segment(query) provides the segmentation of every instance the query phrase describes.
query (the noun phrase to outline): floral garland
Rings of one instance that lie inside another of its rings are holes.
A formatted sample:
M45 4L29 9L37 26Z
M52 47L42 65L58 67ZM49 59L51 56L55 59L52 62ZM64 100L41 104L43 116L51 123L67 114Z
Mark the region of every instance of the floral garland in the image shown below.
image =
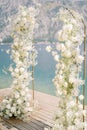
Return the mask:
M32 79L32 73L30 70L31 65L32 67L32 63L33 59L35 62L36 55L37 53L34 46L32 41L33 39L34 30L36 23L34 22L36 22L35 18L36 12L35 8L31 7L28 8L21 6L20 7L17 15L12 18L10 22L10 28L12 28L12 36L14 40L14 42L12 46L11 57L13 60L15 64L15 66L11 65L9 69L11 73L13 78L12 89L10 95L9 95L4 99L3 100L0 105L0 115L6 117L6 118L14 116L15 117L22 119L27 119L30 113L33 109L31 105L31 99L32 97L27 86L29 86L30 83ZM32 54L33 52L33 56L32 58Z
M80 51L80 46L83 42L84 38L84 27L81 19L83 19L83 17L76 12L72 10L64 9L60 9L60 10L57 16L57 19L59 19L63 22L63 26L61 30L58 33L58 40L61 42L57 44L56 45L55 51L51 46L47 46L46 50L49 52L51 52L54 58L57 63L56 66L55 77L53 80L54 85L56 86L58 99L59 99L57 115L56 114L55 124L52 130L77 130L85 128L86 122L83 122L83 116L87 115L85 110L83 110L83 105L82 107L81 100L85 99L84 98L83 94L79 96L78 103L76 102L76 98L79 94L79 86L81 86L85 83L84 82L79 76L79 74L82 70L82 65L84 58Z

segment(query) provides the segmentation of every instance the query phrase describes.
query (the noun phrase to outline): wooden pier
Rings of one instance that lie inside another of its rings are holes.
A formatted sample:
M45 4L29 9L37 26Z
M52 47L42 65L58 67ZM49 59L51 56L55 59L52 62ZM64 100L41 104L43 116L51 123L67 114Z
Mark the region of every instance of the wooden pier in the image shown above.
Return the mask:
M39 92L35 91L35 100L37 100L39 104L39 105L38 109L34 111L30 118L30 119L27 123L17 119L12 118L8 120L6 119L2 119L0 122L0 130L44 130L44 128L50 128L52 127L54 123L54 118L53 120L55 113L55 112L57 109L56 104L57 106L58 99L57 97L46 94ZM8 88L7 90L5 89L1 90L0 89L0 94L1 98L2 96L8 94L6 93L10 91ZM31 92L32 94L32 91Z
M54 122L55 112L56 114L57 108L58 99L57 97L46 94L36 91L35 92L35 100L38 101L39 104L38 107L39 105L38 110L37 108L29 118L31 119L28 122L24 122L18 119L16 119L12 118L8 120L6 119L1 119L0 122L0 130L44 130L44 128L51 128L53 126ZM0 91L0 98L2 98L2 97L10 92L10 89L3 89L1 90ZM31 93L33 92L31 91L30 91ZM87 118L86 119L87 121Z

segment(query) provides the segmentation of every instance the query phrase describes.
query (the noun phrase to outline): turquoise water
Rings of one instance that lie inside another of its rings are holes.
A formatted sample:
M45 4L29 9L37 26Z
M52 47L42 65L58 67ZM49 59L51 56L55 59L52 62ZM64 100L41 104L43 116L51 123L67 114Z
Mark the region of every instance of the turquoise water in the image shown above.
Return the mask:
M35 67L34 71L35 85L35 90L36 90L46 93L50 94L55 95L55 91L56 91L55 87L53 85L52 80L54 76L55 72L55 63L52 56L50 55L52 54L50 54L45 51L46 45L42 45L44 44L40 45L36 45L36 47L38 51L38 55L37 59L38 63ZM12 80L10 73L5 73L1 70L4 68L4 70L8 70L9 66L12 62L11 58L10 60L10 55L6 54L5 50L6 50L11 46L5 45L4 45L0 47L0 88L6 88L11 86ZM1 50L3 49L4 51Z
M46 93L53 95L57 94L56 93L56 90L54 84L53 86L52 79L54 78L55 74L55 64L56 64L54 60L53 59L53 58L50 53L46 52L45 48L46 48L47 45L45 44L38 44L37 43L36 48L38 51L38 55L37 59L38 63L35 67L34 75L35 81L35 90L36 90ZM9 48L11 46L7 45L4 45L0 47L0 88L7 88L11 86L12 80L10 73L5 73L1 70L4 68L4 70L8 70L9 65L13 62L12 61L10 58L10 55L6 54L5 50ZM87 77L86 79L86 90L87 88ZM3 49L4 51L1 50ZM87 70L86 71L87 73ZM86 97L87 99L87 96Z

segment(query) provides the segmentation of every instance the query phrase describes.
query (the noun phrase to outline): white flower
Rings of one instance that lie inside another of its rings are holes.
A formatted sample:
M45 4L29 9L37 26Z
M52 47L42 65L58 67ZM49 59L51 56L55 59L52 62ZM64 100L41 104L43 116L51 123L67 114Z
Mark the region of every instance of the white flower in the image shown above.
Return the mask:
M15 72L18 73L19 73L19 69L17 68L15 68Z
M25 71L26 70L22 67L21 66L20 71L21 73Z
M10 66L9 71L11 71L12 73L13 69L12 66Z
M21 104L22 102L23 101L19 98L17 101L18 104Z
M23 91L20 92L23 97L26 93L25 92L25 91L21 90Z
M9 48L6 52L8 55L10 52Z
M80 104L77 106L81 109L83 109L83 105L81 104Z
M32 109L34 108L30 107L27 109L31 112L34 110Z
M7 109L11 109L11 105L9 103L6 107Z
M64 87L67 88L68 87L68 83L66 82L64 82Z
M69 78L69 82L72 83L76 82L76 79L72 76L70 77Z
M67 24L63 26L63 31L71 33L72 29L73 29L73 25L71 24Z
M25 12L24 10L22 13L22 16L26 16L27 14L26 10Z
M12 113L9 113L9 117L12 117Z
M71 125L73 126L69 126L67 130L75 130L75 126Z
M57 95L62 95L62 91L58 90L57 91Z
M55 61L59 61L59 56L57 55L54 56Z
M51 46L47 46L46 49L47 52L51 52L52 49Z
M80 64L83 62L84 58L83 56L79 55L77 56L76 57L76 61L79 65Z
M3 99L3 103L7 103L8 101L9 100Z
M56 51L52 51L52 55L54 56L58 54L57 53Z
M86 116L87 112L86 110L83 110L83 115Z
M6 114L9 115L9 110L6 110Z
M69 48L72 46L72 42L70 41L68 41L64 44Z
M15 92L15 98L17 98L17 100L20 96L18 92Z
M21 113L19 109L17 112L17 114L20 114Z
M63 33L61 29L58 33L58 40L60 41L64 41L63 37Z
M69 58L72 56L71 52L67 50L64 54L64 57Z
M66 52L67 51L65 45L63 44L60 45L60 49L63 53L65 51Z
M80 100L83 100L84 98L83 94L82 96L81 94L79 97Z
M11 107L11 111L12 113L16 111L16 107Z
M13 83L13 84L17 84L18 80L14 80Z

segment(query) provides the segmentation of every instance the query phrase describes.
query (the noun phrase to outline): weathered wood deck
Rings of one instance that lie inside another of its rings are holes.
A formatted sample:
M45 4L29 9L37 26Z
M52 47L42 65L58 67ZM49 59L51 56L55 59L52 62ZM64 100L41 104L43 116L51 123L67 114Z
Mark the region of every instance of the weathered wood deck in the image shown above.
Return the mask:
M10 119L8 120L4 119L0 121L0 130L44 130L45 127L48 128L53 126L54 122L53 123L54 114L57 109L57 107L56 106L58 101L57 97L49 95L39 92L35 91L35 100L37 100L39 104L39 107L37 111L36 109L35 113L34 111L30 118L30 121L27 123L24 122L17 119ZM2 96L7 94L8 91L9 93L9 89L5 90L0 90L0 94L1 98Z
M39 92L35 91L35 100L37 100L39 104L39 108L35 111L33 113L30 118L30 121L27 123L17 119L12 119L14 118L7 120L6 119L0 120L0 130L44 130L44 128L48 128L53 126L54 122L53 120L55 113L57 110L57 106L56 106L58 102L58 98L57 97L46 94ZM1 97L9 93L11 91L8 89L4 90L0 90L0 97ZM32 94L32 91L31 92Z

